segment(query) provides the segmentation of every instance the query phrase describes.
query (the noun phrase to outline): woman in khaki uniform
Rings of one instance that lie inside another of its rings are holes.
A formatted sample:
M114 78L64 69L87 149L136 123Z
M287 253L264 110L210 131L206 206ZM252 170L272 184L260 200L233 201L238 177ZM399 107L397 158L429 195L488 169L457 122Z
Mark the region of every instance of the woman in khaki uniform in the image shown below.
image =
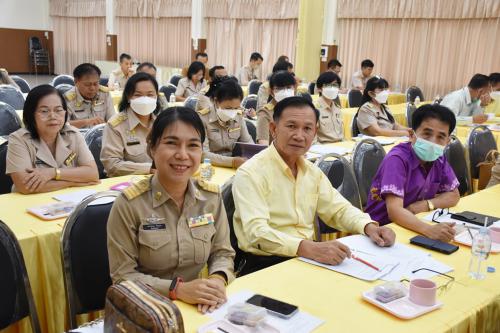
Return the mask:
M243 98L243 92L236 80L228 78L216 79L211 84L207 95L211 100L211 106L199 111L200 116L203 122L206 134L206 139L203 145L204 151L204 158L209 158L212 164L218 166L238 168L246 159L232 155L236 142L254 143L254 142L248 131L241 107L241 102Z
M198 61L194 61L188 68L187 77L183 78L179 80L175 94L176 98L176 101L185 101L188 97L199 94L202 89L206 87L206 80L204 80L206 70L204 64Z
M332 143L342 141L344 136L343 124L341 112L341 107L338 101L338 95L341 84L341 80L336 73L327 71L321 74L316 81L316 86L320 95L320 97L315 104L320 113L316 141L322 144L327 143Z
M368 80L363 93L362 104L357 113L357 124L359 131L363 134L373 136L410 136L410 129L397 123L392 115L386 105L389 94L388 88L389 86L387 81L381 77L375 76Z
M119 113L110 119L103 131L102 148L100 157L106 172L109 177L121 176L131 174L148 174L153 172L151 159L146 152L146 139L155 118L154 112L159 112L161 108L158 98L158 85L155 79L151 75L141 72L135 74L127 81L119 107Z
M65 100L54 87L47 85L41 85L31 90L26 99L23 111L23 120L25 127L18 130L10 135L6 163L6 174L10 175L13 181L15 190L25 194L47 192L73 186L84 186L96 184L98 180L98 172L94 159L79 131L67 123L68 115Z
M188 108L180 107L173 107L160 114L154 123L148 142L148 153L154 161L157 168L155 175L130 186L116 200L112 208L107 225L110 272L113 282L125 279L141 281L151 286L161 294L192 304L198 304L198 308L201 312L212 311L226 301L225 286L233 280L233 267L234 251L231 246L229 236L229 227L223 202L217 185L197 182L191 178L198 168L202 157L202 143L206 137L203 124L196 112ZM201 270L208 264L209 278L199 278Z
M275 104L285 98L293 96L296 94L296 81L294 75L286 71L279 71L274 73L273 73L269 81L269 92L272 97L272 100L257 110L257 143L262 144L269 145L271 140L269 130L269 125L273 118L273 112Z

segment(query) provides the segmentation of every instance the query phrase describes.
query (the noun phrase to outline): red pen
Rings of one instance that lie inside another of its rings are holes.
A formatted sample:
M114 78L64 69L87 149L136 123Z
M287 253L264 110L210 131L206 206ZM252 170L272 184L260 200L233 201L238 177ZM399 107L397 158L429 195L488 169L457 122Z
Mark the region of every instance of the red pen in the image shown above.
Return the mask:
M351 257L352 258L378 271L380 271L380 269L379 268L364 260L352 254Z

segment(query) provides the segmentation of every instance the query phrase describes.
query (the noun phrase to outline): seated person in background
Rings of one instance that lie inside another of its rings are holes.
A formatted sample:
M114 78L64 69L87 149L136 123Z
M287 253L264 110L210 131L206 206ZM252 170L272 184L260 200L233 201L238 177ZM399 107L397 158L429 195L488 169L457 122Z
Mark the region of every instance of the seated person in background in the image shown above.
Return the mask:
M427 237L447 242L453 239L455 232L452 224L442 223L435 223L430 225L419 220L415 215L422 212L432 211L436 208L447 208L455 206L460 198L458 189L459 183L451 167L443 154L444 149L450 140L450 135L454 130L456 123L453 113L446 107L436 104L430 104L419 107L412 116L413 131L408 142L401 143L388 152L374 177L365 211L370 214L371 218L378 221L383 225L392 222L419 233Z
M278 57L277 62L282 62L282 61L286 62L290 62L289 57L285 55L282 55Z
M333 59L329 61L327 65L327 71L332 72L334 72L340 79L340 76L342 65L337 59ZM346 93L349 91L345 88L343 88L339 87L339 93ZM317 86L316 88L315 86L315 94L316 92Z
M235 146L236 142L254 143L252 138L249 133L243 115L243 111L240 106L243 98L243 92L236 80L229 78L216 79L210 84L210 89L206 94L212 100L211 107L198 111L203 122L206 134L206 139L203 144L204 150L204 158L210 158L212 165L237 168L247 160L240 157L233 157L232 153Z
M155 79L150 75L146 73L136 73L127 81L119 107L119 113L112 117L107 123L103 131L102 146L100 157L106 172L109 177L113 177L131 174L146 174L153 173L152 162L146 151L146 139L156 115L162 109L158 100L158 85Z
M270 94L272 98L269 103L266 104L257 110L257 134L256 138L258 143L267 145L271 142L270 131L270 124L273 118L274 107L276 103L288 97L295 96L297 87L295 78L292 74L286 71L279 71L274 73L273 73L269 81L270 89Z
M388 88L390 84L384 79L376 76L368 80L363 93L362 104L357 113L357 124L359 131L363 134L373 136L408 136L410 129L397 123L386 105L389 94Z
M222 78L226 78L228 75L226 69L222 66L216 65L209 70L209 76L208 83L200 92L198 96L197 111L212 107L213 106L210 98L206 95L210 88L212 83L213 82Z
M208 67L208 54L204 52L199 52L197 53L196 53L194 61L197 61L203 63L206 68ZM181 75L184 77L186 77L188 72L188 66L186 66L182 68ZM205 73L205 80L209 80L207 73Z
M491 99L491 103L485 108L486 112L491 113L498 117L500 117L500 73L491 73L489 77L489 79L491 86L491 91L490 95Z
M500 156L498 157L497 158L496 163L492 168L491 173L491 177L489 182L487 186L488 187L494 186L500 184Z
M227 71L224 66L217 65L209 69L209 83L212 82L218 78L221 79L219 78L227 77L228 75Z
M24 127L10 134L6 162L6 174L10 175L13 181L15 190L24 194L33 193L49 192L69 187L94 185L98 183L99 177L94 159L79 131L67 123L68 115L64 99L55 88L49 85L41 85L32 89L27 96L23 111L23 119Z
M363 91L366 87L367 82L370 78L374 77L372 75L374 64L370 59L366 59L361 62L361 70L356 72L352 75L351 82L351 89L357 89Z
M157 74L157 69L155 65L149 62L142 62L137 68L137 72L143 72L151 75L158 83ZM158 97L160 102L161 108L161 110L168 108L168 103L165 96L162 92L159 92L159 93Z
M484 108L491 100L490 96L491 88L488 76L481 74L475 74L470 81L467 87L454 91L445 96L440 104L447 107L454 113L457 118L457 121L466 121L476 123L484 123L487 119L487 115L484 114Z
M163 295L192 304L197 304L200 312L212 311L226 302L225 286L234 279L233 267L234 251L231 246L229 236L229 227L223 202L217 187L213 188L196 182L191 178L198 168L202 157L202 144L205 134L202 122L196 112L188 108L174 106L158 116L148 137L148 152L158 168L156 174L139 182L124 190L114 203L109 216L107 230L110 274L113 281L132 280L144 282ZM208 265L208 278L199 278L201 270Z
M131 56L125 53L122 53L119 58L120 62L120 68L115 70L110 73L108 83L108 88L111 90L115 90L116 87L119 90L123 90L129 77L131 77L135 72L132 67L133 64Z
M312 103L301 97L288 97L275 106L271 128L273 143L267 148L249 160L237 170L232 188L235 203L234 228L239 248L245 252L243 256L247 263L242 270L243 275L281 262L298 255L326 264L335 265L341 263L346 257L350 257L350 249L338 241L314 242L314 222L317 214L327 225L343 231L366 234L379 246L390 246L394 243L395 235L391 228L379 227L377 222L373 222L368 215L355 208L335 190L328 179L320 169L304 158L315 136L319 114Z
M248 85L249 82L254 79L262 81L262 73L261 66L263 61L263 57L259 53L255 52L251 54L251 56L248 65L241 67L237 75L237 78L240 85L244 86Z
M107 121L115 114L115 111L112 98L107 87L100 86L99 82L101 73L100 69L95 65L88 63L79 64L74 70L73 75L75 82L75 86L69 90L64 95L68 109L70 124L78 128L89 128Z
M190 96L199 94L202 89L206 86L206 80L204 80L205 74L205 67L203 63L196 61L189 66L187 76L179 80L175 94L176 98L176 101L184 101Z
M269 88L269 81L264 81L259 87L257 95L258 96L257 103L257 110L261 108L266 104L269 102L270 93ZM281 61L279 61L273 66L272 73L275 73L279 71L287 71L292 74L293 74L293 64L292 64L288 62Z
M16 88L16 89L21 90L20 88L15 82L9 75L8 71L4 68L0 68L0 85L10 85Z
M320 94L320 98L314 103L317 109L320 113L320 117L318 125L317 137L316 138L319 143L330 143L342 141L344 136L343 119L342 121L341 107L338 98L339 88L341 84L341 79L333 72L328 71L321 74L316 81L316 85Z

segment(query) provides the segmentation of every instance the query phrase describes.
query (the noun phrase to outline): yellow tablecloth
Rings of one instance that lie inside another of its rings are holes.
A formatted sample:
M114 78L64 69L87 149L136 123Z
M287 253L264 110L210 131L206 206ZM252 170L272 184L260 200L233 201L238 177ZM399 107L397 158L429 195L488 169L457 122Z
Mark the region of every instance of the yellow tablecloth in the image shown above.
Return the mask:
M470 253L470 248L461 245L459 251L449 256L435 252L431 252L434 258L455 268L450 274L456 278L450 290L437 296L444 304L443 308L411 320L401 320L362 300L361 293L374 287L381 282L370 283L305 263L295 259L235 280L228 288L229 295L242 290L248 290L294 304L298 305L300 310L305 311L326 321L315 332L403 332L407 333L434 332L464 333L469 332L500 332L500 273L488 274L485 281L471 281L467 275ZM500 207L497 202L500 195L500 185L462 199L455 210L473 210L492 215L500 216ZM186 333L193 333L201 325L210 321L209 317L198 314L195 307L176 301L182 312ZM390 226L397 232L397 242L409 245L409 239L416 234L395 225ZM487 260L487 266L500 267L500 254L493 254Z

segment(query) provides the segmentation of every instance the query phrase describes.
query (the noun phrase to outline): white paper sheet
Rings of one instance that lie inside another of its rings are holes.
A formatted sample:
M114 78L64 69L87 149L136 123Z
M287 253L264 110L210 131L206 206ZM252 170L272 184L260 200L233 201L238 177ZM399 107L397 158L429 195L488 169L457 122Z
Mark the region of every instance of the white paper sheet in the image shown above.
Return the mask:
M56 195L53 196L54 199L59 201L72 202L79 203L87 197L96 193L98 191L89 189L84 189L86 190L83 190L67 193Z
M271 315L270 314L266 320L268 324L278 329L282 333L307 333L311 332L316 328L321 325L324 321L305 312L301 311L299 305L299 312L290 318L288 319L284 319ZM248 290L244 290L228 296L228 301L218 309L211 313L206 314L215 320L220 320L224 318L229 307L234 304L244 302L256 293Z
M397 139L402 140L408 140L408 137L388 138L379 137L375 137L364 135L358 135L357 137L353 137L354 142L355 141L359 141L363 139L369 138L374 140L381 144L382 145L390 145L395 143Z
M341 155L344 155L350 152L350 149L344 147L340 147L331 145L324 145L316 144L318 145L313 145L309 150L309 152L318 154L323 155L330 154L328 153L333 153Z
M68 332L81 333L103 333L104 331L104 321L103 320L96 322L96 323L84 326L78 328L70 331Z

